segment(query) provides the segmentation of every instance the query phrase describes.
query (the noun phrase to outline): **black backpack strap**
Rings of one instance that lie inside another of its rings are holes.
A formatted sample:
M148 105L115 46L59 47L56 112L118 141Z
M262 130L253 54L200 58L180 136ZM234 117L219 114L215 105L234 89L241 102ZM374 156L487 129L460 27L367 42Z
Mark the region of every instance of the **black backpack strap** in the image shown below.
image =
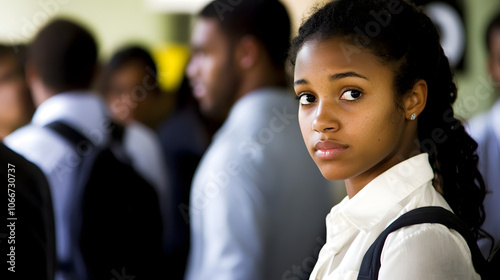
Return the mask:
M112 120L110 120L109 127L111 131L111 136L113 141L117 141L118 142L121 144L123 144L123 140L125 135L125 127L122 125Z
M65 122L61 121L55 121L46 125L45 126L59 135L67 141L82 159L91 152L94 146L90 140ZM89 161L81 162L78 170L78 174L75 178L75 184L69 204L73 206L71 210L73 215L75 216L70 227L71 233L74 237L78 236L79 229L81 226L79 217L81 214L81 203L80 198L83 191L80 181L84 179L81 178L82 168L87 168L82 165L88 165L93 164L93 157ZM72 252L73 256L69 259L65 260L58 260L57 270L64 275L64 277L73 279L78 274L82 274L87 273L82 269L83 263L78 253Z
M57 133L69 142L76 150L79 156L83 156L92 151L95 146L89 139L66 123L62 121L55 121L44 126ZM109 120L107 129L110 130L111 141L107 144L117 158L124 163L131 164L133 163L124 148L123 144L126 128L122 125L117 123L112 120Z
M410 211L402 215L385 229L373 243L368 250L363 258L357 280L378 279L379 270L381 265L380 258L384 245L386 239L389 234L403 227L425 223L437 223L442 224L451 229L455 230L463 236L468 245L472 255L472 261L476 270L480 274L485 270L487 264L477 246L476 242L467 226L453 213L441 207L422 207Z
M44 126L49 128L56 132L60 135L64 137L64 138L75 146L86 144L93 145L91 141L81 133L74 129L68 124L62 121L55 121ZM125 133L125 127L122 125L114 121L110 120L109 119L108 128L111 132L112 140L118 142L122 144Z
M44 126L54 131L60 135L68 141L75 147L79 148L79 149L87 147L92 147L93 145L91 141L86 137L66 123L62 121L55 121Z

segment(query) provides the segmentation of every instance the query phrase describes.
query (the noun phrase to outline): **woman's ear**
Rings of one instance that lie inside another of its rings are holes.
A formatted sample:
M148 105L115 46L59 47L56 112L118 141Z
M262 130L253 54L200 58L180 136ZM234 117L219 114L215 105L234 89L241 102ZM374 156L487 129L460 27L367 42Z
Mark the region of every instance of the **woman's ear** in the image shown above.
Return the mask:
M413 120L417 118L425 108L426 104L428 89L426 81L421 79L416 82L411 90L405 95L404 100L405 111L406 119Z

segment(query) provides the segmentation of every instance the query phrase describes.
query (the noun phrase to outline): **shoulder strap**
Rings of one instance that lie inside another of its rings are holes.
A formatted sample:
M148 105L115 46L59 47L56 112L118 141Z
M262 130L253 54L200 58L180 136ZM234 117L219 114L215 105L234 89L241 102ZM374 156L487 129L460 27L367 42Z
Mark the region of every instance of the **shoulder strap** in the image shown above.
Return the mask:
M63 121L55 121L44 126L49 128L56 132L60 135L64 137L69 142L76 146L81 145L84 143L86 144L93 145L91 141L86 137L82 134L70 126L70 125ZM118 142L122 144L125 133L125 127L122 125L110 120L108 129L111 129L111 134L112 140Z
M480 273L486 269L486 263L474 239L467 226L453 213L441 207L423 207L412 210L406 213L401 216L385 229L373 243L364 256L357 279L359 280L378 279L378 275L381 264L380 258L386 238L391 233L403 227L425 223L437 223L442 224L451 229L455 230L463 236L469 246L472 256L472 261L477 272Z
M125 136L125 126L122 125L112 120L110 120L109 127L111 130L111 136L114 142L115 141L116 141L122 144Z
M86 149L88 149L94 146L94 145L89 139L79 132L63 121L55 121L44 126L54 131L60 135L68 141L75 147L84 153ZM111 140L116 143L123 144L123 140L125 132L125 127L115 122L110 120L108 129L112 130L111 131Z
M80 147L84 145L93 146L92 142L89 140L79 132L66 123L62 121L55 121L51 123L50 123L45 126L46 127L54 131L60 135L68 141L75 147L82 148Z

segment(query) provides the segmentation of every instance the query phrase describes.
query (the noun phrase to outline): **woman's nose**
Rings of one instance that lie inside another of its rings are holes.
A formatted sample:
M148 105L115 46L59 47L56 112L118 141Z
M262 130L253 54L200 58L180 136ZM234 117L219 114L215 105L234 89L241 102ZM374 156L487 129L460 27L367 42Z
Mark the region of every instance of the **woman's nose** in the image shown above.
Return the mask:
M314 114L314 118L312 124L312 128L314 131L322 133L327 132L336 132L339 128L339 123L335 116L334 106L329 104L326 102L320 102L316 108Z

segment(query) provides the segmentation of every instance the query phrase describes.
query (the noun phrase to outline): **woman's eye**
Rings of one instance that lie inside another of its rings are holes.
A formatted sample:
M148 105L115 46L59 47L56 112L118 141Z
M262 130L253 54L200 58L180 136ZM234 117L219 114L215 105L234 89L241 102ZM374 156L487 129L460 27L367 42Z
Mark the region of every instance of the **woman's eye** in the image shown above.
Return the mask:
M362 96L362 92L358 90L346 90L342 95L340 99L345 100L347 100L352 101L357 99L361 97Z
M298 97L300 104L305 105L311 104L312 103L316 101L316 99L314 95L308 94L302 94L299 96Z

